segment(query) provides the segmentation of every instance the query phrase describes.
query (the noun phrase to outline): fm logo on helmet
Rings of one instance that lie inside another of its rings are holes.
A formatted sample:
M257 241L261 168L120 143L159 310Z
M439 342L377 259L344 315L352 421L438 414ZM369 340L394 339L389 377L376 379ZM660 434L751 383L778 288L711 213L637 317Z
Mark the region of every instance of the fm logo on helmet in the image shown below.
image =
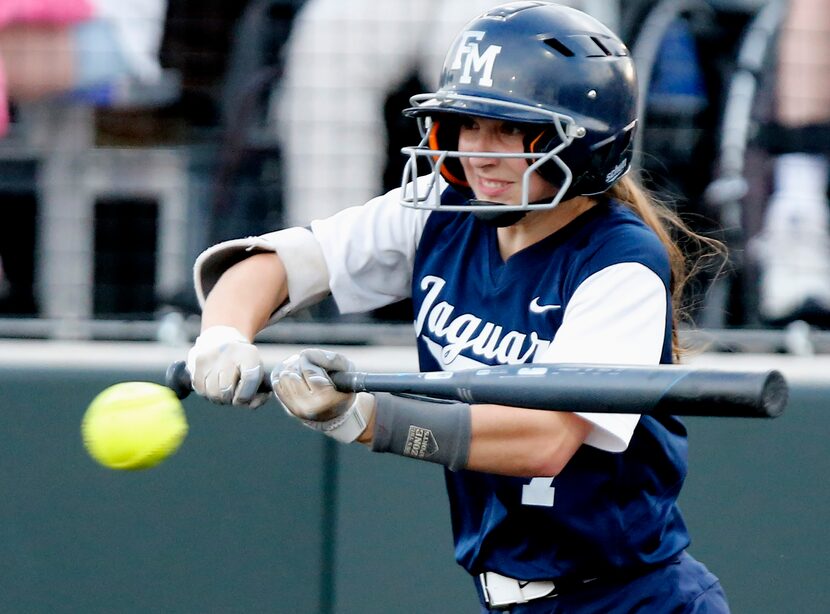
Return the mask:
M498 45L489 45L482 55L478 42L484 38L485 32L481 31L466 31L460 36L461 41L457 49L455 57L451 66L451 70L463 70L459 82L463 84L472 84L472 73L479 74L478 85L485 87L492 87L493 83L492 78L493 69L496 58L501 51L502 47Z

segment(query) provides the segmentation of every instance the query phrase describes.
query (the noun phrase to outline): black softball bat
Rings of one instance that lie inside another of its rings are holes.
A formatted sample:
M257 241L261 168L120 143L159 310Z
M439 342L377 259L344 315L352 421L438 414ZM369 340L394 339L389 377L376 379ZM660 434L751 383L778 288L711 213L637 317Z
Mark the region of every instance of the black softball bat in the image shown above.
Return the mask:
M485 367L458 371L394 374L355 372L341 372L330 375L340 391L396 393L475 403L488 403L555 411L720 417L773 418L782 414L787 404L788 386L780 371L734 371L706 369L674 365L648 367L571 364L534 364ZM182 399L191 391L190 375L181 361L170 366L167 373L167 384ZM271 389L267 378L260 387L263 392Z

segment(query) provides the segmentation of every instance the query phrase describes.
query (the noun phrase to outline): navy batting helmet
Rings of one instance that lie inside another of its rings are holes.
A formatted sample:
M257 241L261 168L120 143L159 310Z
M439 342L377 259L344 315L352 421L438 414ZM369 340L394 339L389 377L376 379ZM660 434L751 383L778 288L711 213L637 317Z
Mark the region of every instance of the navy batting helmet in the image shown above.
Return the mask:
M435 179L439 173L456 188L470 194L459 158L481 156L484 152L458 152L458 133L462 116L476 116L524 124L526 128L525 154L530 166L525 174L523 202L515 207L475 201L462 207L514 212L550 208L569 197L603 193L630 169L630 149L636 124L637 88L634 64L624 43L611 31L591 16L574 9L542 1L523 1L497 6L470 22L456 38L448 51L437 92L414 96L404 114L418 118L423 138L419 145L401 150L410 157L404 170L403 185L415 180L418 159L428 159ZM528 176L535 171L560 189L551 202L528 203ZM420 195L406 191L402 205L432 209L441 208L440 199ZM498 153L486 152L487 157L500 157Z

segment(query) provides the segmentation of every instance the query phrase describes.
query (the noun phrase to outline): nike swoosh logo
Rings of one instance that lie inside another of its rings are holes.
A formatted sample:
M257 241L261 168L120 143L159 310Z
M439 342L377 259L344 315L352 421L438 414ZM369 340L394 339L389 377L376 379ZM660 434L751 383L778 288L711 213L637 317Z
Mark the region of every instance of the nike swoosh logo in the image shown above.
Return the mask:
M532 313L540 314L545 312L551 310L561 309L561 305L543 305L539 304L539 297L535 297L530 303L529 308Z

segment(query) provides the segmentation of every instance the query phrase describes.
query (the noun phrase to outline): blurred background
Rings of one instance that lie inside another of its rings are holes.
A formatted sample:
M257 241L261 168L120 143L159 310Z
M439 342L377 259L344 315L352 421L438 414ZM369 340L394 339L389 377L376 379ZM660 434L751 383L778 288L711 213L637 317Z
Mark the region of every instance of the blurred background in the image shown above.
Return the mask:
M179 453L151 473L116 474L95 465L82 450L78 429L85 405L106 385L129 379L162 380L166 365L183 358L200 325L190 271L198 252L219 241L304 223L399 185L404 146L418 142L417 127L399 115L411 95L434 88L444 51L462 24L496 2L477 0L54 0L0 0L0 411L0 527L0 611L351 612L476 612L472 583L454 563L441 472L401 459L377 459L300 432L267 408L241 418L192 398L186 402L192 432ZM730 258L699 272L687 296L692 321L681 333L699 351L689 360L711 366L781 368L793 386L791 409L774 423L689 419L691 474L682 501L695 540L692 550L721 576L735 612L823 612L830 608L824 552L830 543L822 512L830 503L826 482L830 459L821 436L830 424L824 401L830 388L830 243L827 239L827 157L830 145L830 10L822 0L573 0L566 3L593 13L622 35L639 69L642 109L635 161L647 183L697 231L726 242ZM301 345L339 346L365 371L416 370L409 306L405 302L361 317L340 315L326 302L263 332L260 341L274 364Z
M186 320L185 333L192 333L198 309L191 281L192 262L201 250L218 241L308 222L397 186L404 159L399 149L418 140L416 125L399 114L411 95L434 88L445 49L462 23L495 2L484 0L418 3L396 0L375 11L371 0L353 0L343 11L335 0L286 0L190 3L186 0L39 0L45 4L89 4L87 15L14 14L21 0L6 0L9 16L0 21L0 58L7 74L0 87L8 117L0 147L0 193L4 215L0 233L0 334L11 337L154 339L161 325ZM788 232L791 244L753 250L753 241L765 228L764 216L776 188L774 163L783 149L806 151L826 166L825 119L803 120L801 127L819 133L815 143L802 144L782 130L776 114L779 36L787 13L787 0L634 0L622 3L593 0L562 1L595 13L623 35L639 68L642 109L636 161L646 182L696 230L726 242L731 258L699 273L687 300L695 327L718 330L717 344L728 350L824 351L830 302L830 248L822 237L808 246L798 232ZM786 254L809 247L813 257L799 258L789 279L812 276L807 282L770 288L784 306L761 304L767 252ZM411 321L405 304L372 315L378 325ZM333 309L323 307L296 319L315 324L344 322ZM818 199L826 210L826 168L822 194L787 198L791 203ZM818 48L812 50L821 74L828 72ZM787 68L804 82L801 65ZM332 325L322 334L348 334Z

